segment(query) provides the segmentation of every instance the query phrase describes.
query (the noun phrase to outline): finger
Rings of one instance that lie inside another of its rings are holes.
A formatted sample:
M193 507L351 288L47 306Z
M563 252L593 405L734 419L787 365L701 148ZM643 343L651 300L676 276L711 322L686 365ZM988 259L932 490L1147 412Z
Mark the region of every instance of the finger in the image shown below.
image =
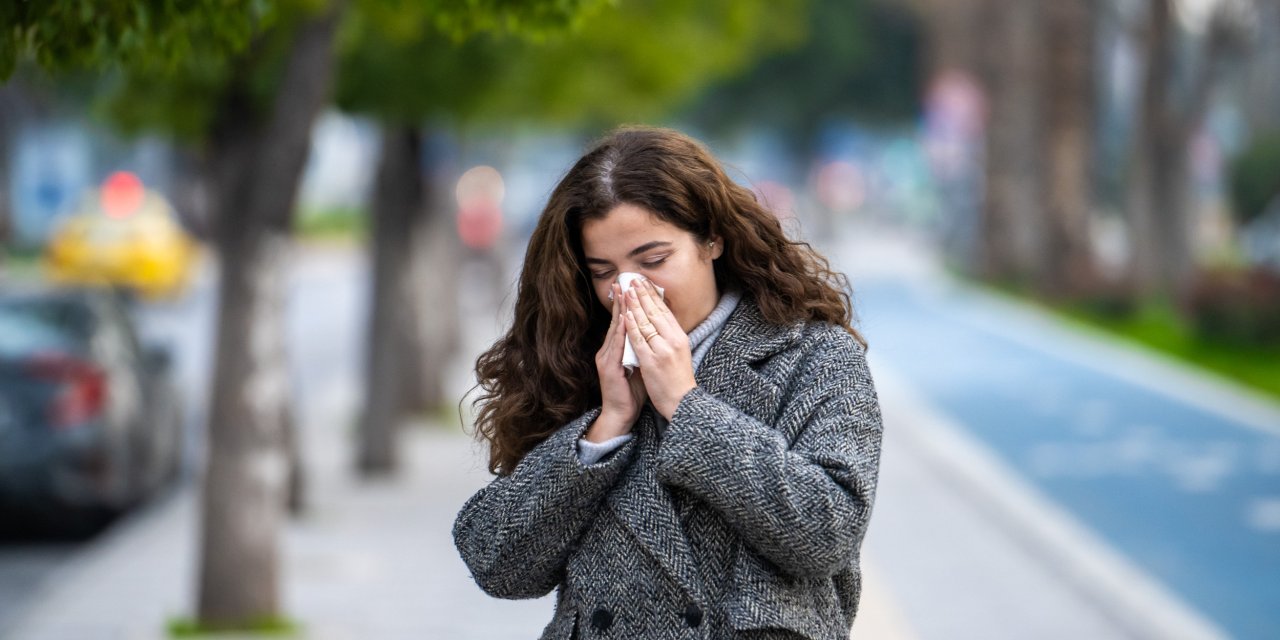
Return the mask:
M615 332L616 325L620 323L620 314L621 312L616 283L611 285L614 295L611 304L611 320L606 335L607 339L611 339Z
M639 323L636 318L634 310L628 310L625 316L625 321L626 333L630 340L638 358L642 364L650 358L653 352L644 336L641 332Z
M664 316L667 321L673 325L678 326L675 321L675 317L669 306L665 301L664 296L658 290L658 286L651 281L648 281L651 297L657 308L662 312L658 315Z
M664 303L660 300L652 281L646 280L639 294L639 301L647 319L654 324L655 329L665 337L671 337L672 324L669 320L669 315Z
M669 340L675 339L683 331L668 308L655 291L650 291L649 294L641 296L641 305L645 312L646 318L650 321L661 336Z
M617 322L617 326L613 332L613 340L611 357L614 362L620 366L624 350L626 335L626 329L623 317L620 312Z
M613 344L616 336L622 333L620 330L622 325L621 314L624 310L622 306L624 302L621 295L621 291L616 282L611 285L613 296L611 303L611 321L606 332L606 336L604 347L607 351Z
M607 360L611 369L622 368L622 361L626 336L624 323L620 315L611 329L609 337L608 348L603 357Z
M647 331L648 327L652 326L652 322L645 310L640 300L641 292L639 287L634 287L627 292L627 310L634 314L639 327Z

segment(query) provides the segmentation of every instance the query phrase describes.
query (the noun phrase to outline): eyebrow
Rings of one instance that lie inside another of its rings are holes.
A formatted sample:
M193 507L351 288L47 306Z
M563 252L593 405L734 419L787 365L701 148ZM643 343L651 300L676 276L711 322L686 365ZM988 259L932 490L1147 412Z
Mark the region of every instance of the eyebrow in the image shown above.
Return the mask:
M655 248L665 246L671 246L673 243L666 241L652 241L639 246L629 252L627 257L633 257ZM606 260L597 258L585 257L586 263L601 264L611 264Z

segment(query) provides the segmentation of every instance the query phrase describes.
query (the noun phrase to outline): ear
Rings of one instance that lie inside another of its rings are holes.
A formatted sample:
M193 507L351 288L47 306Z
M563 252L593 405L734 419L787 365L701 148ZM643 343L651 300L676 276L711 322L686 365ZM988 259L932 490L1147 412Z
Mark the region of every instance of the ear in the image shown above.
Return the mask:
M709 256L712 260L718 259L724 253L724 247L723 238L714 235L709 242L711 243L710 248L711 250Z

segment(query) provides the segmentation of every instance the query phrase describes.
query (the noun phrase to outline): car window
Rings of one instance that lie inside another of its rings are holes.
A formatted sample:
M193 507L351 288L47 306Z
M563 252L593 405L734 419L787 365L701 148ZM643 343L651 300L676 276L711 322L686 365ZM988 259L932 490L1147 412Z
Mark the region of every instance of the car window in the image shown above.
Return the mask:
M85 348L92 332L92 318L83 306L64 300L26 299L22 300L0 300L0 357L20 357L44 351L79 351Z

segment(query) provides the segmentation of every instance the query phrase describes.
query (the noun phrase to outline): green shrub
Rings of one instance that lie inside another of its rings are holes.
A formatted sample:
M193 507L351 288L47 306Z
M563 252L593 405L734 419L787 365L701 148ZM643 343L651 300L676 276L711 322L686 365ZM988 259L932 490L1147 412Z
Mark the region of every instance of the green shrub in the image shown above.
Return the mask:
M1197 336L1205 340L1229 344L1261 346L1280 344L1280 275L1263 268L1256 267L1248 269L1216 269L1201 272L1194 281L1184 304Z
M1132 317L1140 307L1138 297L1131 287L1123 280L1112 281L1107 280L1097 282L1088 293L1081 296L1077 303L1078 307L1095 316L1110 320L1120 320Z
M298 637L303 629L294 621L281 617L273 617L255 621L229 629L207 627L190 618L172 619L168 622L168 633L170 638L213 638L242 637L283 638Z

